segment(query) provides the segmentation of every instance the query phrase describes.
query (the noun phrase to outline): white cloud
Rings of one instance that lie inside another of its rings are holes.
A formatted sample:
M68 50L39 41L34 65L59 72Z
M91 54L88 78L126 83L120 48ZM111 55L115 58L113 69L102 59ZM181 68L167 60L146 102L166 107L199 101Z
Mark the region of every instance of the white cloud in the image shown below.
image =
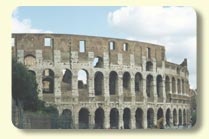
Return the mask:
M188 58L188 63L190 75L190 83L192 87L196 88L196 79L193 77L196 77L196 15L194 10L190 7L123 7L108 14L108 22L112 30L120 34L125 34L131 39L164 45L166 48L166 57L173 62L180 64L184 58Z
M12 33L52 33L51 31L47 31L42 29L34 28L32 25L32 23L30 19L24 19L20 20L18 16L18 9L17 9L13 12L12 19Z

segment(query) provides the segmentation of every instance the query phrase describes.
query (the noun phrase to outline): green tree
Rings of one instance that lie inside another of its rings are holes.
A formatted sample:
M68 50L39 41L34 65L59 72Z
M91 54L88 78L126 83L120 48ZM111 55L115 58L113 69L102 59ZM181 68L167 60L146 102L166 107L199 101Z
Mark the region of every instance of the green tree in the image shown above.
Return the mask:
M45 103L38 99L37 84L35 76L30 72L28 70L22 63L20 63L13 59L12 62L12 95L13 99L17 102L19 101L22 105L24 110L36 111L36 110L44 105L44 104Z

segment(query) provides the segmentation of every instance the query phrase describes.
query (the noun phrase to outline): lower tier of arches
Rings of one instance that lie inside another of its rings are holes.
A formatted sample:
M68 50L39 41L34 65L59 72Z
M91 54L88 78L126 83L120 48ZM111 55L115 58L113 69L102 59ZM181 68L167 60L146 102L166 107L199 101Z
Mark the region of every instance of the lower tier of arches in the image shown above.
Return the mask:
M190 120L191 114L190 110L189 105L177 106L162 104L164 105L138 105L140 106L125 105L121 106L117 105L104 105L98 104L94 105L88 104L81 104L77 105L61 105L57 107L59 113L59 117L63 117L58 120L65 125L63 128L86 129L137 129L158 128L160 129L165 128L169 128L181 126L185 126L190 125Z

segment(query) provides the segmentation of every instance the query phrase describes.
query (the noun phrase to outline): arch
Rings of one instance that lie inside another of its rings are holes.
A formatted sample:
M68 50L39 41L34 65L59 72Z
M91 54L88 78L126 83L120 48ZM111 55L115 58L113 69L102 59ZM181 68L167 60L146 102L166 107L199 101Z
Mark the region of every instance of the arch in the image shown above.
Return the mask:
M157 128L164 128L163 122L164 120L164 116L163 109L161 108L159 108L157 114Z
M183 125L184 125L188 124L186 122L186 110L184 108L183 113Z
M95 127L93 128L98 129L103 129L104 127L104 110L102 108L98 108L95 112Z
M159 75L157 77L156 83L157 81L156 85L157 83L157 95L158 97L162 97L163 93L163 82L162 77L163 76Z
M148 75L146 79L146 89L147 97L152 97L153 95L153 76L152 75Z
M72 113L70 109L64 109L60 117L60 128L65 129L72 129L73 127Z
M184 83L184 79L182 79L182 94L186 93L185 92L184 85L185 87Z
M115 42L113 41L109 41L109 50L115 50Z
M166 96L166 100L167 102L171 102L170 89L170 81L169 76L166 76L165 81L165 86Z
M29 66L35 66L36 64L36 57L33 55L31 54L29 54L25 56L24 59L24 65Z
M123 75L123 88L129 90L130 90L130 81L131 77L129 72L125 72Z
M138 72L135 74L135 92L142 92L143 83L143 79L141 74Z
M181 94L181 86L180 79L177 79L177 82L178 94Z
M118 108L112 108L110 112L110 128L113 129L118 129L119 127L119 113L117 109Z
M176 92L176 82L174 77L172 77L172 93L175 94Z
M143 128L143 110L141 108L137 108L135 116L136 122L136 128L138 129Z
M94 68L103 68L103 58L99 56L96 56L94 59L92 64Z
M104 77L102 73L102 72L97 71L95 74L94 81L94 88L95 94L96 96L101 95L103 94L104 90Z
M124 129L130 129L130 125L131 121L130 123L131 117L131 112L129 108L125 108L123 112L123 117Z
M149 62L146 62L146 71L153 71L153 63L151 61L147 61Z
M118 76L116 72L115 71L111 71L109 75L109 89L110 95L116 95L116 94L118 90Z
M175 108L173 111L173 122L174 126L177 125L177 110Z
M147 111L147 127L149 128L153 128L154 126L154 110L151 108L150 107Z
M169 126L170 126L170 122L171 112L169 107L166 111L166 125Z
M88 129L89 127L89 113L88 109L84 108L81 108L79 112L79 129Z
M32 70L28 70L28 71L32 76L36 77L36 72Z
M63 76L62 79L61 88L62 92L64 90L72 90L72 73L69 69L65 69L62 71Z
M45 69L42 74L42 84L43 88L42 89L43 93L54 93L54 72L50 69Z
M180 108L178 114L179 118L178 116L179 121L179 125L182 125L182 110Z
M78 89L87 89L88 87L88 74L87 70L83 69L82 69L78 71Z

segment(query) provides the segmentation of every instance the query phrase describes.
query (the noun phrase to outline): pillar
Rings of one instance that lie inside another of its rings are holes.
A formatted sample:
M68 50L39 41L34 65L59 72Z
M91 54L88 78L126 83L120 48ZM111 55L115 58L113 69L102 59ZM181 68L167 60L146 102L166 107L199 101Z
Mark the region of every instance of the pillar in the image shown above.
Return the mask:
M110 127L110 110L107 108L104 113L104 127L105 129L109 129Z
M119 122L118 120L119 124L119 129L124 129L123 115L123 109L122 109L117 110L119 111Z
M144 97L143 101L145 105L147 103L147 99L146 86L146 76L144 80L143 78L142 80L143 84L142 82L143 86L142 88L143 92L142 90L143 95L143 99Z
M153 76L153 92L154 102L156 105L158 97L157 94L157 89L156 80L156 76Z
M162 89L163 93L162 91L163 95L162 93L163 97L163 103L166 103L166 90L165 86L166 88L165 83L165 78L163 78L162 83Z
M94 110L90 110L89 113L90 113L89 116L89 128L92 129L94 128L95 124L95 114Z
M143 109L143 121L142 125L143 123L143 128L146 129L147 129L147 109Z
M132 129L136 129L136 120L135 113L135 109L131 110L131 117L130 121L131 119L131 124L130 128Z

